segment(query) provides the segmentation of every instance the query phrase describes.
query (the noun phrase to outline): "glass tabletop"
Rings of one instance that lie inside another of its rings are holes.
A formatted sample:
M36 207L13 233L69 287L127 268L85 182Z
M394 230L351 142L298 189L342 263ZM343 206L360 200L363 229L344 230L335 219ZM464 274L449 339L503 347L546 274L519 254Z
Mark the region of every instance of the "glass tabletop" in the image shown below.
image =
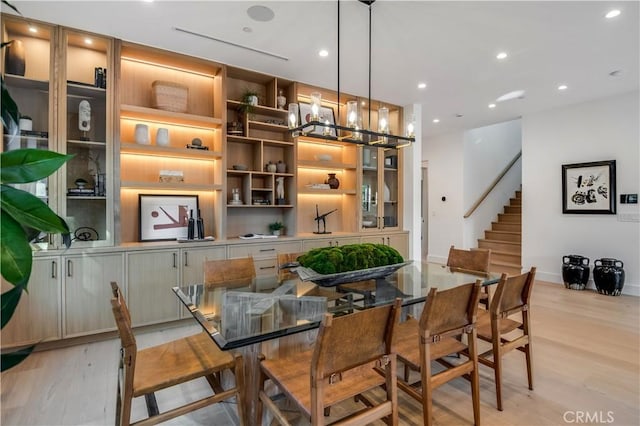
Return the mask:
M183 304L222 350L233 349L317 328L323 315L328 312L334 315L342 315L375 306L391 303L398 297L403 300L403 307L423 302L432 287L442 290L482 279L485 286L498 283L501 274L493 273L481 275L429 262L412 262L384 277L326 287L298 279L287 280L270 292L253 292L251 286L240 288L213 287L196 284L172 288Z

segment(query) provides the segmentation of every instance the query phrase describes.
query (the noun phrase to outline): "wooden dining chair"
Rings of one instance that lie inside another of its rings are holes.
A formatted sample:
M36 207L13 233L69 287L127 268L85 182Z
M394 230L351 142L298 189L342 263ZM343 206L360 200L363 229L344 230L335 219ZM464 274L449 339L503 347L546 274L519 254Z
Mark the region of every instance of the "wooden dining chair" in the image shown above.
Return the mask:
M295 404L304 417L314 425L324 425L326 409L339 402L354 397L366 406L349 416L346 425L367 425L378 419L386 419L387 424L398 425L396 359L392 346L393 337L399 318L402 300L398 299L392 304L373 308L338 317L325 313L313 350L275 359L262 359L260 365L260 376L261 389L259 398L258 417L261 421L263 405L273 414L275 420L284 426L290 424L282 412L266 393L265 386L268 379ZM380 387L384 387L385 396L378 402L362 393Z
M462 249L456 249L453 244L450 248L447 263L450 268L473 274L485 275L489 273L491 261L491 253L490 249L472 249L468 250ZM490 292L488 286L484 286L483 291L480 296L480 303L484 308L488 310L490 301Z
M116 425L151 425L163 422L209 405L236 397L240 425L245 425L243 414L244 373L242 356L221 351L205 332L159 345L139 350L131 326L129 311L117 283L111 282L113 297L111 301L113 313L122 345L117 384ZM202 377L207 380L213 391L212 395L163 412L159 411L154 392L197 379ZM148 414L147 418L131 423L131 410L133 398L144 396ZM235 386L225 390L220 383L221 373L226 370L231 371L235 378Z
M256 275L254 262L252 257L243 258L218 260L208 260L204 262L204 281L205 287L209 289L221 287L228 288L250 287L254 288Z
M529 272L514 276L503 274L494 294L488 312L482 312L478 320L478 338L491 343L493 348L479 355L479 362L493 369L495 379L497 406L498 410L502 411L502 357L514 349L524 352L525 356L529 389L533 390L532 354L531 345L530 299L535 278L536 267L532 267ZM519 330L516 337L506 335ZM511 317L515 316L521 315L521 322Z
M401 323L397 328L395 348L397 352L398 360L404 364L405 370L404 378L398 381L398 387L416 400L422 403L424 425L431 425L433 421L432 396L435 388L458 377L470 377L474 421L475 425L480 425L480 411L476 324L476 319L481 283L481 279L476 282L441 291L431 288L419 320L411 318ZM464 361L453 363L443 358L448 355L465 353ZM442 371L432 375L431 361L437 361L446 368ZM410 384L409 370L420 371L420 380ZM466 344L458 337L467 334Z

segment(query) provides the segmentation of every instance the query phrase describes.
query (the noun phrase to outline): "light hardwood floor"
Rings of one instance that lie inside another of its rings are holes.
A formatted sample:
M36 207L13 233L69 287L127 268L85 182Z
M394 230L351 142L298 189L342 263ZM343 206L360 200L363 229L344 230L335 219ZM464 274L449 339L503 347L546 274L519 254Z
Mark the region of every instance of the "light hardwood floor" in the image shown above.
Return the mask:
M593 424L640 425L640 298L628 296L613 297L600 295L591 291L571 291L560 285L536 282L532 303L534 391L527 390L524 355L514 351L506 356L503 383L504 412L495 409L495 392L492 371L481 366L481 422L485 425L529 425ZM35 353L19 366L1 375L1 425L105 425L114 423L115 382L119 344L116 339ZM470 425L473 419L468 381L458 379L437 389L434 396L434 416L436 425ZM208 407L186 416L174 420L168 424L236 425L233 404L221 407ZM192 325L138 335L139 346L144 347L200 331L199 327ZM203 380L158 395L159 405L195 397L207 392L207 383ZM405 425L421 425L421 406L400 393L400 424ZM134 401L134 419L144 414L144 401ZM332 416L339 416L348 403L343 407L334 407ZM295 424L306 424L299 419Z

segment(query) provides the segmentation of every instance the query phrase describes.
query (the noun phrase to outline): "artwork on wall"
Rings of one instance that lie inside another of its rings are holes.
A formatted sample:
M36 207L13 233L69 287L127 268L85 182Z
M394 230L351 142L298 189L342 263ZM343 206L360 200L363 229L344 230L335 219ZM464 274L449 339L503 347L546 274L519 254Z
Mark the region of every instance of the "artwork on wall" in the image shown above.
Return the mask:
M192 211L195 216L199 207L197 195L161 195L139 194L139 241L155 241L185 239L188 237L188 223Z
M615 160L604 161L562 165L562 183L563 213L600 214L616 214L616 164Z

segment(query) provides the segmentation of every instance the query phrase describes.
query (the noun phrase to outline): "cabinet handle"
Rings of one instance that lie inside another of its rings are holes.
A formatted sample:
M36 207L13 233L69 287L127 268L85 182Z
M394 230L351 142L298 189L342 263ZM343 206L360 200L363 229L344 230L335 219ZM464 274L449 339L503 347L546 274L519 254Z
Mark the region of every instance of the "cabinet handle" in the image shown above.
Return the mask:
M275 265L271 265L273 266L267 266L261 267L258 269L262 270L271 269L275 269Z
M67 262L67 276L70 277L72 276L72 263L71 259L68 259Z
M333 247L333 242L331 241L329 241L328 245L329 243L329 247Z
M56 265L57 265L56 261L52 261L51 263L52 265L51 274L51 278L55 279L56 278Z
M173 253L173 267L176 268L177 268L177 254L175 253Z
M384 246L384 237L381 237L382 243Z
M48 237L48 243L49 245L53 245L54 243L54 234L50 233L49 232L47 239Z
M258 251L262 252L275 251L275 248L270 248L272 249L261 249Z
M184 266L186 267L190 266L188 264L188 252L185 252L184 255Z
M390 237L387 237L387 246L390 246Z

